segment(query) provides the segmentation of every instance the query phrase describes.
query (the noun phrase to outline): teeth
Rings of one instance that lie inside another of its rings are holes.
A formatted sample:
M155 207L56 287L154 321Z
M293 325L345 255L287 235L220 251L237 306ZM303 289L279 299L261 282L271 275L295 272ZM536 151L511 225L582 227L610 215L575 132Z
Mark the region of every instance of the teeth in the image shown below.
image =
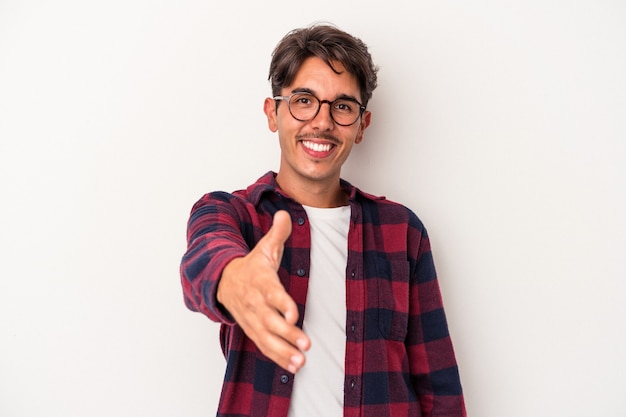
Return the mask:
M316 152L327 152L331 149L331 145L329 144L321 144L308 141L303 141L303 145L309 149L310 149Z

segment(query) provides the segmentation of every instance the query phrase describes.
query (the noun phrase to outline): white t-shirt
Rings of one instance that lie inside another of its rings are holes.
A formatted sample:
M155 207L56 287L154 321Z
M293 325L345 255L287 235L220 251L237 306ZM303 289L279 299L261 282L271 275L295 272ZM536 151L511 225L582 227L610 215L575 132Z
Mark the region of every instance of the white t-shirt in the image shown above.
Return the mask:
M311 348L306 354L306 364L295 376L288 417L343 417L346 334L346 285L345 281L348 247L347 241L351 211L349 206L334 208L317 208L305 206L311 229L311 266L303 326L303 330L311 338Z

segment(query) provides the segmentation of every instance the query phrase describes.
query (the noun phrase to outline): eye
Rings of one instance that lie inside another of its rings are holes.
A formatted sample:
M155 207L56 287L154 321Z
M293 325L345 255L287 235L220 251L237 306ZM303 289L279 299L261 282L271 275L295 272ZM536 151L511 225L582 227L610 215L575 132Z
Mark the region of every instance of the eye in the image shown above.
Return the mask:
M340 100L335 102L333 108L334 106L335 111L346 114L350 114L355 112L357 107L356 103L353 102L348 100Z
M309 95L296 95L294 96L293 96L291 101L292 105L295 105L301 107L308 107L313 105L314 103L313 97Z

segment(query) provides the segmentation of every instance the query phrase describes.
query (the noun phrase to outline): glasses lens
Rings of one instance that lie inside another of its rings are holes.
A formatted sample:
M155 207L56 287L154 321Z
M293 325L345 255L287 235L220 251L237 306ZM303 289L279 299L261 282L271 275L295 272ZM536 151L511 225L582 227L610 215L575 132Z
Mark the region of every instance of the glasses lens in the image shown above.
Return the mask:
M319 101L315 96L308 94L294 94L291 98L289 104L289 108L291 112L293 117L301 121L307 121L311 119L315 116L318 111L320 105Z
M337 100L332 103L331 111L333 119L340 125L351 125L358 119L359 115L360 109L359 105L355 102L351 100Z

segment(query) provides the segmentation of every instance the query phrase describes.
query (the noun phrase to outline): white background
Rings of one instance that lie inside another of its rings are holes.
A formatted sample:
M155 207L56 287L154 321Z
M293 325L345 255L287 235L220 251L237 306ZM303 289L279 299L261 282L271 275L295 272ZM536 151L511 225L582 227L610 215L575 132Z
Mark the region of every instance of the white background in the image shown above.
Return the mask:
M261 102L271 92L266 78L271 51L285 32L323 19L364 39L380 69L380 82L370 106L374 123L344 169L344 177L365 190L405 203L416 211L429 228L470 415L476 417L626 416L626 4L617 0L406 1L312 2L115 1L103 2L60 0L55 2L0 0L0 417L62 417L113 416L194 417L214 415L224 367L214 323L184 308L177 267L185 248L185 227L190 207L205 191L242 188L278 164L278 142L266 126Z

